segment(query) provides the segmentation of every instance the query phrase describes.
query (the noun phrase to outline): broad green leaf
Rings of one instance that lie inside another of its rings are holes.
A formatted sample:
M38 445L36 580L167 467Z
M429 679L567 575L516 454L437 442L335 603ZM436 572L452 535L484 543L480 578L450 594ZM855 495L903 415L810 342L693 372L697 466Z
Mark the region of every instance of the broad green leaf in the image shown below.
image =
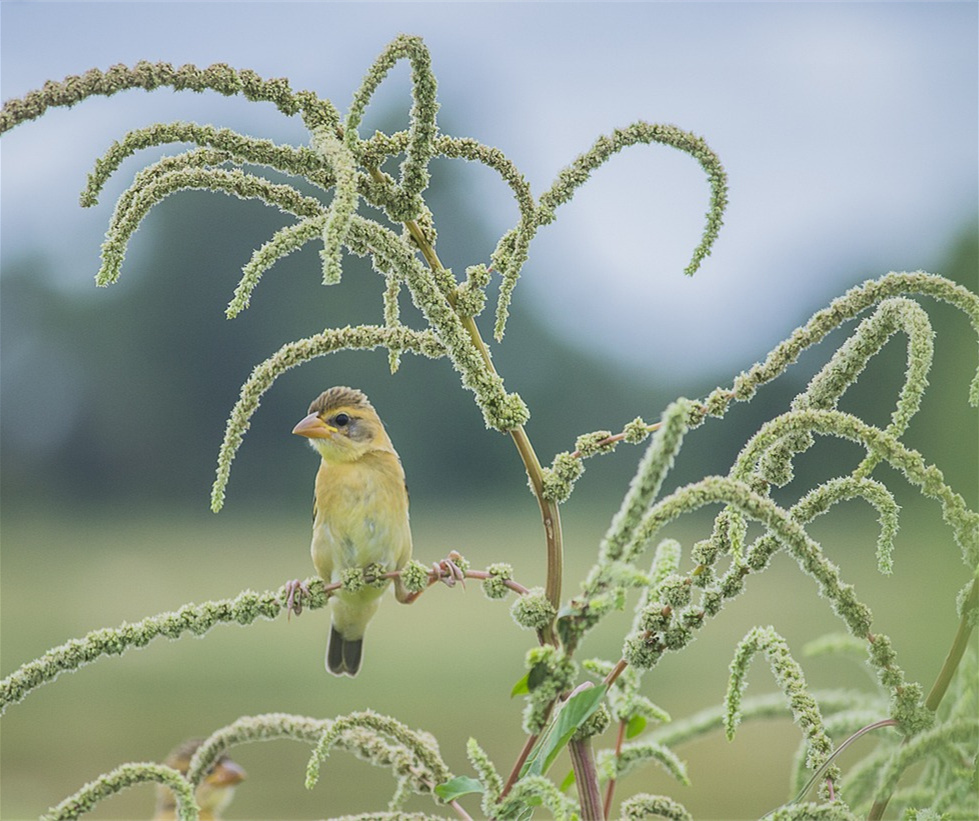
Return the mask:
M628 722L626 732L626 737L632 739L641 733L647 725L647 719L641 715L634 715Z
M464 795L475 793L482 793L485 789L479 780L465 776L457 776L442 784L436 786L435 792L441 800L447 803L455 800Z
M598 708L606 692L606 685L601 685L583 689L567 700L560 708L542 732L521 770L520 776L531 774L544 775L577 730Z

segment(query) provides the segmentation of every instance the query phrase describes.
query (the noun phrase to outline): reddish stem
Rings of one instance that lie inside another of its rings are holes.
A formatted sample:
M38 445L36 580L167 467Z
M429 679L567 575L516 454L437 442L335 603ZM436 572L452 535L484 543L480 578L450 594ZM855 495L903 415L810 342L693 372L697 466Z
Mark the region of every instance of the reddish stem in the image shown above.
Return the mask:
M595 447L602 447L622 441L626 436L625 431L617 434L611 435L595 443ZM662 423L655 423L647 426L647 430L652 433L661 427ZM574 458L582 458L582 454L580 450L576 450L570 454Z
M573 767L577 787L582 818L586 821L599 821L603 820L602 802L598 784L598 777L593 754L591 737L583 739L570 741L568 747Z
M402 604L412 604L430 587L442 580L442 575L436 577L433 571L429 571L428 587L410 595ZM526 595L529 591L526 587L512 580L506 579L502 582L507 588L520 595ZM485 580L491 578L491 574L486 571L467 570L464 577L480 580ZM385 579L394 579L402 576L402 571L392 571L379 576ZM323 588L328 592L340 587L341 583L334 583ZM449 571L444 571L446 577L450 577Z
M602 682L609 689L612 685L627 667L629 663L622 657Z
M500 800L505 798L515 783L526 760L538 738L538 734L533 734L528 737L500 795Z
M614 776L609 780L604 801L604 818L609 819L616 780ZM620 756L628 722L624 720L620 720L615 748L615 758L617 763Z

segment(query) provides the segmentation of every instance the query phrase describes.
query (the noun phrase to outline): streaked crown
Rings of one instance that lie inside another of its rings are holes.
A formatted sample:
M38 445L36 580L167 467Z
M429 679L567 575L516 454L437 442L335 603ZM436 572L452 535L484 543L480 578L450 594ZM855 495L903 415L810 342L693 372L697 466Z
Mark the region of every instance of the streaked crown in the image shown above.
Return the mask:
M318 413L322 418L342 408L374 410L365 394L360 390L343 386L337 386L329 389L320 394L309 406L308 413Z

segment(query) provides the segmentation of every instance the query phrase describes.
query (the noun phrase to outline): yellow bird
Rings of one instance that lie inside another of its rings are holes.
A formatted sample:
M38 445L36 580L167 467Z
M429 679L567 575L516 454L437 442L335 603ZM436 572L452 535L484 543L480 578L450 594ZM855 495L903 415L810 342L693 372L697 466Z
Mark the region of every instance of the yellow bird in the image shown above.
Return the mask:
M327 584L341 581L343 571L377 565L386 573L402 569L411 557L412 545L404 471L399 457L376 412L363 392L347 387L334 387L320 394L310 405L308 415L295 426L292 433L306 437L321 457L315 483L311 555L318 574ZM331 597L332 623L325 665L332 674L356 676L361 664L364 633L385 588L371 585L357 591L338 591ZM397 578L395 582L396 598L403 603L411 597Z
M197 804L200 811L199 817L200 821L218 821L221 817L220 813L227 807L233 796L235 786L245 779L246 775L242 768L226 756L221 756L217 761L197 788L195 794ZM170 753L165 762L169 766L186 775L193 756L202 743L202 739L193 739L183 743ZM173 791L162 785L157 785L157 799L154 821L174 821L177 817L177 806Z

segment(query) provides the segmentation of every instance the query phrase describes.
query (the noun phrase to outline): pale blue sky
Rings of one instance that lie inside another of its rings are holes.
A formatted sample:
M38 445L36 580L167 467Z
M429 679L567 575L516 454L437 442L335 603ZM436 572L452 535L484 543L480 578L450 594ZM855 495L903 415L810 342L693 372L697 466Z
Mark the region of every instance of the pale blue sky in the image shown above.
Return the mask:
M731 206L714 253L692 281L681 274L702 225L708 189L695 161L664 148L633 148L607 165L536 240L516 297L538 301L555 328L587 338L591 348L672 371L721 367L733 373L749 365L814 310L851 284L892 270L937 266L948 243L979 210L977 202L977 9L977 3L270 3L4 3L2 7L2 98L18 96L51 78L138 59L206 64L221 61L316 90L344 109L367 66L391 38L404 31L425 37L438 79L443 128L499 147L517 163L539 195L558 171L600 134L638 119L673 123L702 135L720 155L729 173ZM68 287L89 287L113 200L83 212L76 197L94 158L128 129L171 118L209 122L296 144L307 140L299 124L266 107L208 95L132 92L51 113L4 136L2 154L2 242L7 260L42 242ZM485 174L471 188L496 236L517 218L508 192ZM382 89L389 99L405 98L407 71L400 71ZM60 240L53 246L44 224L56 219ZM126 185L137 162L110 192Z

